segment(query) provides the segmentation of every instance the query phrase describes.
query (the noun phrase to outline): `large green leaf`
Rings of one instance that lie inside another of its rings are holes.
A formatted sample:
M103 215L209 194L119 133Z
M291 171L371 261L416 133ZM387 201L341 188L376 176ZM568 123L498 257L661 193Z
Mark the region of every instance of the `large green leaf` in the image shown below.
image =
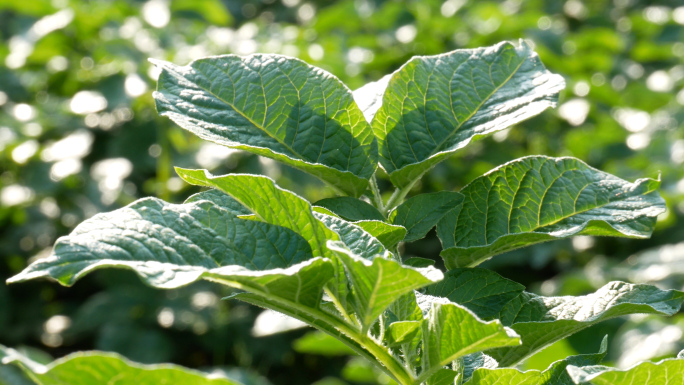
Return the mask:
M528 45L521 41L519 47L509 43L502 43L491 47L460 50L435 56L415 57L393 74L384 93L382 104L372 120L372 127L379 141L380 161L395 186L402 187L410 185L430 168L475 139L501 130L540 113L545 109L556 105L558 94L564 87L563 77L549 73ZM381 82L373 87L374 94L383 86ZM377 103L369 103L370 110Z
M531 370L522 372L517 369L509 368L479 368L474 371L470 380L465 383L465 385L496 385L500 384L515 385L574 385L573 381L567 373L566 368L571 365L577 366L594 365L599 363L604 359L607 352L607 338L604 338L601 344L599 352L594 354L587 354L571 356L553 363L545 371Z
M496 254L532 244L580 234L637 238L648 238L652 232L658 215L666 210L664 201L655 191L661 182L650 179L641 179L631 183L590 167L583 162L572 158L552 158L541 156L532 156L519 159L501 166L476 179L461 191L465 198L462 205L455 208L442 218L436 229L444 247L441 254L448 268L474 266Z
M504 346L516 346L520 344L520 339L517 334L510 329L505 327L497 320L486 322L481 320L468 310L456 304L432 302L422 328L423 340L423 358L421 363L423 368L419 378L427 379L435 372L456 359L476 352Z
M393 224L403 226L408 231L403 241L408 242L412 242L425 237L427 233L431 230L448 211L460 205L464 198L460 193L444 191L435 193L423 194L413 197L397 207L390 213L389 218Z
M354 305L357 316L365 332L384 310L400 297L416 289L438 281L443 277L440 271L434 268L427 268L420 271L414 268L402 266L399 262L385 258L381 255L376 256L372 261L354 254L342 242L329 242L328 247L335 252L344 264L353 289Z
M607 319L630 314L656 314L669 316L678 312L684 299L684 293L673 290L663 291L648 285L638 285L621 282L611 282L594 293L585 296L571 297L544 297L524 292L503 307L498 317L504 325L509 326L519 334L523 342L521 346L509 348L495 349L487 352L503 366L511 366L551 344L581 330Z
M38 385L90 385L113 384L134 384L145 385L168 384L219 385L239 385L239 383L224 377L214 374L209 374L169 364L147 365L132 362L117 354L100 352L78 352L59 359L48 365L42 365L20 354L16 350L6 348L0 345L0 359L3 364L16 364Z
M270 224L239 219L229 212L206 200L180 205L169 204L155 198L145 198L116 211L97 215L77 226L71 234L58 240L51 255L47 258L35 262L8 282L16 282L39 277L50 277L65 285L71 285L79 278L93 270L108 267L131 268L150 285L161 288L173 288L191 283L208 273L220 268L224 271L231 270L231 275L260 275L269 270L287 268L311 259L311 248L304 238L291 230Z
M612 385L684 385L684 356L681 351L676 359L666 359L656 363L648 362L641 363L628 369L623 370L602 366L588 366L582 367L572 366L568 366L567 371L575 384Z
M245 57L230 55L212 57L193 61L189 66L177 66L167 62L152 60L162 71L158 81L158 90L154 95L159 113L170 118L182 127L207 140L233 148L242 149L278 160L313 174L349 195L360 196L365 190L377 164L377 142L368 123L354 101L350 90L334 76L297 59L276 55L257 54Z
M496 318L503 306L523 292L526 287L513 281L504 278L491 270L476 268L465 268L448 271L443 280L425 288L424 293L433 296L446 298L453 302L465 306L474 312L482 319L489 320Z

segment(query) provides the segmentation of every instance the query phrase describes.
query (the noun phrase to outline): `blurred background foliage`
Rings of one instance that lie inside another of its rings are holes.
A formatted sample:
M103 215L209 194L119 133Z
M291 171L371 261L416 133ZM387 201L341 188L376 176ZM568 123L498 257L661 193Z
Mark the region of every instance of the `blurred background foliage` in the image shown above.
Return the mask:
M146 59L159 58L182 64L207 55L265 52L295 56L335 74L353 89L393 71L413 55L428 55L522 38L532 43L547 67L567 79L558 108L476 143L434 169L411 193L458 189L477 176L502 163L530 154L578 157L593 166L629 180L660 175L668 208L651 240L600 239L584 237L544 244L494 258L485 265L543 295L578 295L588 293L613 279L652 283L668 289L684 287L684 7L680 1L602 0L477 0L148 0L0 0L0 280L13 276L33 260L46 256L55 240L95 213L116 209L149 194L177 203L198 190L174 176L172 166L207 168L217 175L232 172L262 173L313 201L333 194L313 178L269 160L204 142L156 115L151 95L158 72ZM230 292L209 284L197 284L178 290L160 291L145 287L130 271L98 271L68 289L46 281L0 286L0 344L26 349L37 360L45 362L73 351L94 349L115 351L141 363L172 362L195 368L226 371L253 384L337 384L390 382L333 340L271 313L232 301L219 300ZM596 351L603 335L610 335L609 362L624 367L640 360L667 357L684 348L684 314L669 319L635 316L606 322L558 343L527 361L525 368L544 368L547 364L570 354ZM406 255L438 259L440 245L433 232L424 240L405 246ZM23 384L15 371L0 366L0 384ZM380 177L381 187L390 192L388 179Z

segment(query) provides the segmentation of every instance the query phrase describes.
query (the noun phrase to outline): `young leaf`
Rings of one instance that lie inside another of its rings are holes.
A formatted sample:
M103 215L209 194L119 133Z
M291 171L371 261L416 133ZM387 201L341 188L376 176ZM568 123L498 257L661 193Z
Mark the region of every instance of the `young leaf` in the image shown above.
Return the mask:
M525 292L511 301L503 307L498 317L504 325L509 326L522 337L523 345L517 347L496 349L487 352L503 366L514 365L534 353L559 340L602 321L624 315L633 314L657 314L669 316L678 312L684 299L684 293L673 290L663 291L648 285L637 285L620 282L611 282L592 294L575 297L543 297Z
M242 149L278 160L313 174L349 195L360 196L365 190L377 164L377 142L368 123L354 101L350 90L334 76L297 59L276 55L257 54L245 57L228 55L199 59L186 66L177 66L168 62L150 60L162 70L158 83L158 89L154 96L159 113L170 118L179 125L204 139L233 148Z
M289 267L312 258L311 248L306 240L292 230L270 224L239 219L227 211L206 200L180 205L169 204L155 198L144 198L116 211L97 215L77 226L71 234L58 240L51 255L47 258L35 262L7 282L16 282L41 277L50 277L68 286L90 271L106 267L116 267L132 269L147 283L158 288L174 288L191 283L213 269L231 265L243 274Z
M215 374L208 374L170 364L144 365L133 362L115 353L95 352L80 352L72 354L57 360L48 365L42 365L24 356L12 349L8 349L0 345L0 357L2 364L17 364L37 385L94 385L115 383L126 384L182 384L205 385L240 385L239 383L224 377L220 377Z
M317 201L314 205L326 208L339 217L347 221L375 220L382 221L385 219L380 212L373 206L365 202L355 198L349 197L334 197Z
M405 343L409 343L419 335L421 323L420 321L398 321L390 324L388 330L389 334L390 346L400 345Z
M604 338L598 353L571 356L553 363L545 371L533 370L522 372L517 369L509 368L478 368L472 374L472 378L464 384L467 385L496 385L504 383L510 385L574 385L573 381L567 373L566 368L571 365L579 366L590 365L595 365L601 362L605 357L607 350L607 338Z
M571 366L567 366L567 372L574 382L576 384L611 385L630 385L634 384L645 385L682 385L684 382L684 357L679 357L675 359L666 359L656 363L646 362L641 363L628 369L623 370L602 366L587 366L583 367Z
M509 43L502 43L492 47L460 50L436 56L415 57L393 74L384 92L381 106L375 115L371 125L379 141L380 161L393 183L399 187L409 186L418 178L436 164L477 138L502 130L556 105L558 94L565 86L562 76L552 74L545 69L538 57L526 43L522 42L517 47Z
M526 287L513 281L504 278L491 270L476 268L472 269L457 269L446 272L443 280L424 289L424 293L433 296L446 298L455 303L461 304L474 312L482 319L489 320L496 318L503 306L523 292Z
M583 162L572 158L551 158L543 156L532 156L519 159L503 165L476 179L460 192L466 197L462 205L455 208L442 218L436 229L444 247L441 254L448 268L475 266L494 255L532 244L575 235L617 236L635 238L646 238L651 235L657 216L665 210L664 200L655 192L661 182L650 179L641 179L631 183L590 167Z
M447 212L462 203L464 197L461 193L443 191L442 192L423 194L410 198L391 212L388 219L394 224L402 226L407 229L407 234L403 241L408 242L412 242L424 238L428 232L432 229Z
M516 346L520 344L520 339L517 334L510 329L505 327L497 320L486 322L482 321L468 310L452 303L432 303L426 319L424 320L422 329L423 339L423 357L422 361L423 371L420 375L421 379L427 379L435 372L456 359L472 353L504 346Z
M423 272L409 267L405 267L395 261L386 259L381 255L376 256L372 261L358 256L353 253L341 242L328 242L328 248L334 251L345 266L349 278L352 284L354 301L356 313L365 332L387 307L404 294L411 292L417 288L425 286L442 279L442 274L438 269L428 268Z

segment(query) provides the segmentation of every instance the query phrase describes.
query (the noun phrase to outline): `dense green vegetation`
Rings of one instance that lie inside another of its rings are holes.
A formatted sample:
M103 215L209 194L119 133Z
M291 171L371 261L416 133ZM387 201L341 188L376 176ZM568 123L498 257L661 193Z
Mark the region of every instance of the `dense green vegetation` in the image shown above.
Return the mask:
M216 175L238 172L263 173L313 202L335 196L335 191L299 171L262 158L205 143L156 115L150 93L158 74L146 60L148 56L181 64L209 54L271 52L296 56L332 72L353 89L393 71L415 54L437 54L459 48L485 46L504 40L529 39L549 71L563 75L568 86L561 94L559 110L546 113L471 145L439 165L407 193L410 198L420 192L457 191L488 170L524 155L575 156L592 166L629 180L660 175L667 211L660 216L653 238L649 241L583 237L546 243L490 260L482 265L523 284L532 295L584 295L615 279L681 289L682 230L684 141L682 103L684 10L666 2L660 6L636 2L506 2L502 3L341 1L337 3L180 1L170 3L33 1L1 3L0 31L6 44L0 46L0 105L0 137L2 177L0 271L4 279L19 273L33 257L46 255L57 236L66 235L79 221L153 194L175 203L198 191L174 176L171 165L209 169ZM28 355L43 364L74 350L98 349L117 352L142 363L173 362L196 368L236 366L262 373L273 383L310 382L326 376L359 382L386 381L384 377L319 335L307 334L291 346L306 330L260 337L249 334L259 309L217 299L231 292L203 283L162 293L144 286L132 273L107 270L92 274L67 291L45 282L0 287L0 343L11 347L29 346ZM551 361L579 353L596 353L601 336L609 334L606 361L625 367L641 360L673 357L681 348L681 318L637 317L612 319L559 342L524 365L544 370ZM406 246L403 255L437 260L441 247L435 232L427 232L427 238ZM402 186L403 182L380 174L378 184L386 203L392 191L390 179ZM0 369L3 377L17 374L6 366ZM652 341L647 350L634 341ZM593 375L575 371L577 378Z

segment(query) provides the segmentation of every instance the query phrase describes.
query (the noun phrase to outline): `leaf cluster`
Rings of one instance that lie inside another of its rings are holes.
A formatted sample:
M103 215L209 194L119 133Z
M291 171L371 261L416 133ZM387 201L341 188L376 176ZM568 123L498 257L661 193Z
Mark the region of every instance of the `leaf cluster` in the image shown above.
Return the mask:
M220 56L197 60L185 67L155 60L162 72L154 95L159 113L203 139L277 160L321 179L341 195L313 203L277 185L270 177L246 174L211 175L207 170L176 169L178 176L190 184L209 188L178 205L147 197L112 213L98 214L58 240L51 255L32 264L8 282L48 277L68 286L92 270L115 267L133 270L150 286L171 290L203 279L240 290L233 298L294 317L341 341L400 384L555 384L620 382L649 375L649 371L681 364L677 359L645 369L638 367L622 372L596 366L605 354L605 344L597 355L570 357L543 371L521 372L511 368L540 349L606 319L637 313L671 315L680 310L684 292L613 281L590 295L575 297L545 297L526 292L524 287L478 265L497 254L542 242L579 235L645 238L651 235L657 216L664 211L664 201L656 192L660 180L642 179L632 183L595 169L577 159L532 156L510 161L480 176L458 192L440 192L407 198L413 186L433 167L472 142L508 128L555 105L564 80L546 70L533 50L523 42L413 58L392 74L352 92L333 75L296 59L278 55ZM107 368L124 367L122 373L140 370L117 357L96 354L69 358L44 368L11 351L3 348L3 363L16 362L39 384L60 383L61 367L91 358ZM402 258L402 244L422 239L434 226L442 243L446 273L425 260ZM153 368L155 379L176 375L175 368ZM388 179L395 189L383 195L378 179ZM180 376L203 376L181 370Z

